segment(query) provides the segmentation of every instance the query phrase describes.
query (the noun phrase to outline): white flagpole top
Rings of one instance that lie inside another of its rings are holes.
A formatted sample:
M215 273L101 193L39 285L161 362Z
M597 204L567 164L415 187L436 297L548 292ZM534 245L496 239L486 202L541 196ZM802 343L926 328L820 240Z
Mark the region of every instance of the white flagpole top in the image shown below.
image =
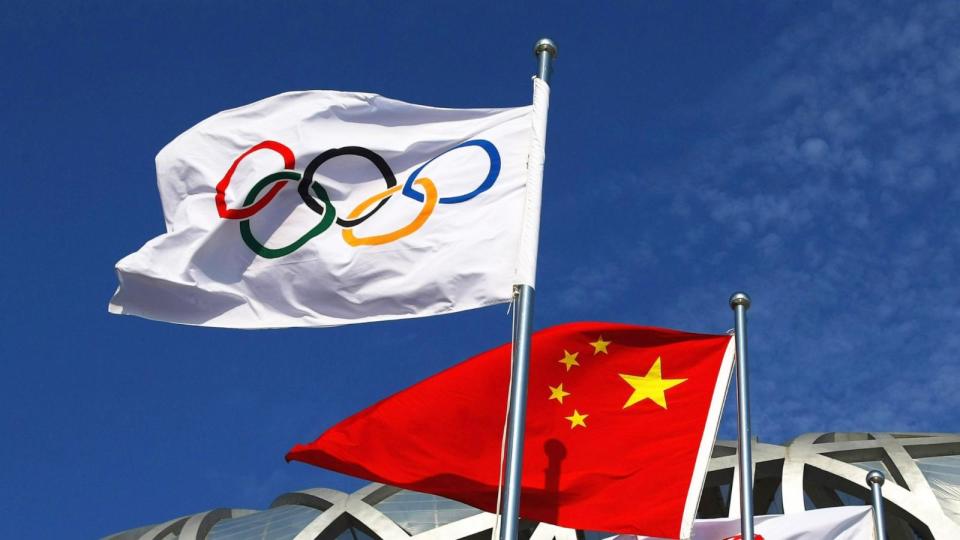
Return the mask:
M534 56L539 56L541 52L547 52L551 57L556 58L558 55L558 50L556 45L554 41L548 38L542 38L536 42L534 49Z
M751 300L749 296L743 292L736 292L730 297L729 301L730 307L734 309L741 304L745 309L749 309L751 304Z
M876 470L872 470L867 473L866 480L869 485L877 484L883 485L885 478L884 474L880 471Z

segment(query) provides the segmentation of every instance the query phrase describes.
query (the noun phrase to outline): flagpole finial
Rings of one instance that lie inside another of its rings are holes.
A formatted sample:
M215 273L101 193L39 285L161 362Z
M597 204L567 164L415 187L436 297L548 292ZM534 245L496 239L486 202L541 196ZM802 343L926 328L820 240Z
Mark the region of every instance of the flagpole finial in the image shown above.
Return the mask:
M885 478L884 474L880 470L873 470L869 471L866 477L866 481L868 485L878 484L879 485L883 485Z
M886 529L885 524L886 520L885 518L884 503L881 487L885 480L885 475L879 470L874 469L869 471L866 477L866 483L870 486L872 502L873 513L875 533L875 538L883 540L887 539Z
M543 52L547 52L551 57L556 58L558 54L558 50L556 45L554 41L548 38L542 38L536 42L534 49L534 56L539 56Z
M751 304L751 300L749 296L744 292L737 292L730 296L729 303L731 308L735 310L737 306L742 306L748 310Z
M552 61L557 55L557 46L550 38L542 38L535 44L534 51L534 55L538 61L538 73L537 77L544 82L548 84L552 71Z

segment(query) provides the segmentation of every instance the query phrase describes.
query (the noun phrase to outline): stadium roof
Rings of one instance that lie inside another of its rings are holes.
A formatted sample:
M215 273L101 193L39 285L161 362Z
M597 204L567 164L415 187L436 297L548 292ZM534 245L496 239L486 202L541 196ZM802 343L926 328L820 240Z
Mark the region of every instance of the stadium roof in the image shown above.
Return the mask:
M866 472L874 468L883 472L888 480L883 486L889 540L935 539L943 540L960 538L960 435L953 434L872 432L868 433L812 433L803 435L784 446L754 442L756 514L794 513L817 508L869 504L869 491L865 482ZM378 484L371 484L351 494L320 488L280 495L266 510L214 509L111 535L103 540L488 540L497 516L452 500ZM737 476L736 442L717 441L698 510L698 518L734 517L739 515ZM524 522L522 529L530 540L599 540L612 534L598 531L578 531L537 522Z

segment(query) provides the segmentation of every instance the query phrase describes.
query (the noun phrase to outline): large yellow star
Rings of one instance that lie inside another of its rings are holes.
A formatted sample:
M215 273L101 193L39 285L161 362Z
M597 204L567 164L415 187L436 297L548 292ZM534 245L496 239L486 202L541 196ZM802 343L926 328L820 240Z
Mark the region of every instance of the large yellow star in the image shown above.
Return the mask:
M551 392L551 396L547 399L551 400L555 399L562 404L563 398L571 394L568 392L564 391L562 383L556 387L547 385Z
M608 354L607 347L612 341L604 341L602 337L603 336L599 336L597 341L588 343L594 347L594 355L601 353Z
M566 366L566 371L570 371L571 367L580 365L577 359L578 353L571 353L565 350L564 351L564 358L558 361Z
M584 414L579 413L579 411L575 409L572 416L564 417L571 422L571 430L578 426L587 427L585 423L585 419L590 415Z
M659 356L645 376L619 374L634 390L624 405L624 409L629 407L645 399L649 399L666 410L667 406L665 395L665 391L686 381L688 379L663 379L661 373L661 359Z

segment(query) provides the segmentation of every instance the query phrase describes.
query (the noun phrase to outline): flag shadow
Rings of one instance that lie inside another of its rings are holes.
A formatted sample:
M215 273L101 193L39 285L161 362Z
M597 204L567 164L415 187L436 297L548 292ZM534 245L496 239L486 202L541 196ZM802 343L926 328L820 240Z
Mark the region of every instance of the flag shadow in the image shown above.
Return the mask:
M291 452L286 457L287 461L295 460L353 476L413 491L432 494L458 501L491 513L497 512L498 488L495 477L490 478L494 482L487 483L455 474L447 473L429 476L408 482L398 483L359 464L345 463L322 452L308 450L300 452ZM543 471L543 487L524 486L522 490L520 518L555 524L559 518L558 510L561 502L560 487L564 461L567 455L567 449L563 442L556 439L548 439L542 447L548 462Z

